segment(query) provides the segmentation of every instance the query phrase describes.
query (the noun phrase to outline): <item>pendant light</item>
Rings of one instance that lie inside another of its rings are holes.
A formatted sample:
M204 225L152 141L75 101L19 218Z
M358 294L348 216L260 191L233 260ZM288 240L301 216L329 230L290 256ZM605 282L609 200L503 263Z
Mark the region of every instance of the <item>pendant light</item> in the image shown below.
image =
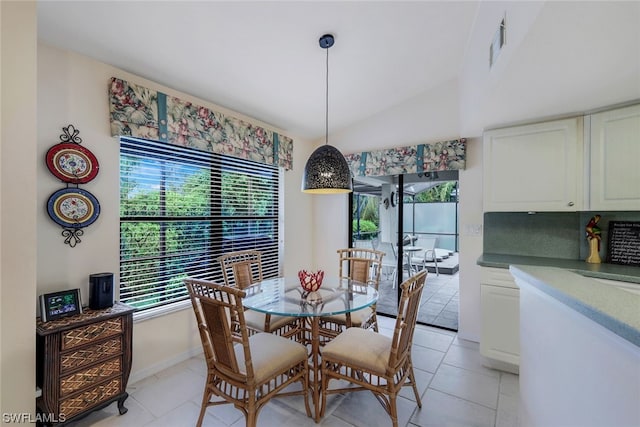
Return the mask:
M304 169L302 184L302 191L306 193L317 194L326 194L347 193L352 191L352 181L349 166L341 152L336 148L328 144L328 73L329 69L328 64L328 50L334 43L334 37L330 34L325 34L319 40L319 44L321 48L326 49L326 86L325 131L325 145L321 146L314 151L308 159Z

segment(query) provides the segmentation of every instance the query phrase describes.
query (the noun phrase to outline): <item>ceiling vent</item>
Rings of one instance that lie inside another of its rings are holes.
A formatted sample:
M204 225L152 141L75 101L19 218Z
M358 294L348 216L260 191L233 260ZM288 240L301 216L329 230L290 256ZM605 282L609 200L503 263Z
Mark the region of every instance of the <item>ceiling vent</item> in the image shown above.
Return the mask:
M492 42L490 46L490 68L494 65L497 60L502 48L506 42L506 31L505 18L503 18L500 23L499 27L494 36Z

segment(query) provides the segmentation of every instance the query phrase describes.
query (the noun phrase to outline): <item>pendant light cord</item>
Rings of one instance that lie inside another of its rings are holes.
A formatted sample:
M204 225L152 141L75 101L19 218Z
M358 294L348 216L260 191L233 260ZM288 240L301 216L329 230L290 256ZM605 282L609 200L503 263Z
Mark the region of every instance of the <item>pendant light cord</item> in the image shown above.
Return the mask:
M328 144L328 112L329 90L329 63L328 65L329 57L329 48L326 48L326 88L325 107L326 105L325 112L325 144Z

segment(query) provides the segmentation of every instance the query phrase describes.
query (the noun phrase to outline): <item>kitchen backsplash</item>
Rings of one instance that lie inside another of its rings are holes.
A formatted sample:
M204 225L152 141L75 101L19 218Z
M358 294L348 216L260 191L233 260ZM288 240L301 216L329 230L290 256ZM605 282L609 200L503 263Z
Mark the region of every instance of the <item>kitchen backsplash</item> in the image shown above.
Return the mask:
M538 212L534 214L529 214L525 212L488 212L484 214L483 252L488 253L571 259L583 259L587 257L588 249L585 228L591 217L597 214L601 214L601 219L598 224L602 233L602 243L600 253L604 263L608 241L608 230L610 221L640 221L640 211L605 211L601 212Z

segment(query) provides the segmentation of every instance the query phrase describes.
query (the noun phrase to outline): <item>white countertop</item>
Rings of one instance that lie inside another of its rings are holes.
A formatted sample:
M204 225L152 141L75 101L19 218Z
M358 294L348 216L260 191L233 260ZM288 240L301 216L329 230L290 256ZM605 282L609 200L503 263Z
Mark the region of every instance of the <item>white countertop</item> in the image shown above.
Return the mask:
M484 253L478 259L477 264L485 267L504 268L509 268L510 265L525 265L551 267L561 268L573 271L584 276L640 284L640 267L605 263L595 264L591 264L587 263L583 260L574 260L558 258L537 257L501 254Z
M640 295L609 285L600 282L562 268L521 265L513 265L509 268L517 283L519 279L528 283L584 315L634 344L640 347Z

